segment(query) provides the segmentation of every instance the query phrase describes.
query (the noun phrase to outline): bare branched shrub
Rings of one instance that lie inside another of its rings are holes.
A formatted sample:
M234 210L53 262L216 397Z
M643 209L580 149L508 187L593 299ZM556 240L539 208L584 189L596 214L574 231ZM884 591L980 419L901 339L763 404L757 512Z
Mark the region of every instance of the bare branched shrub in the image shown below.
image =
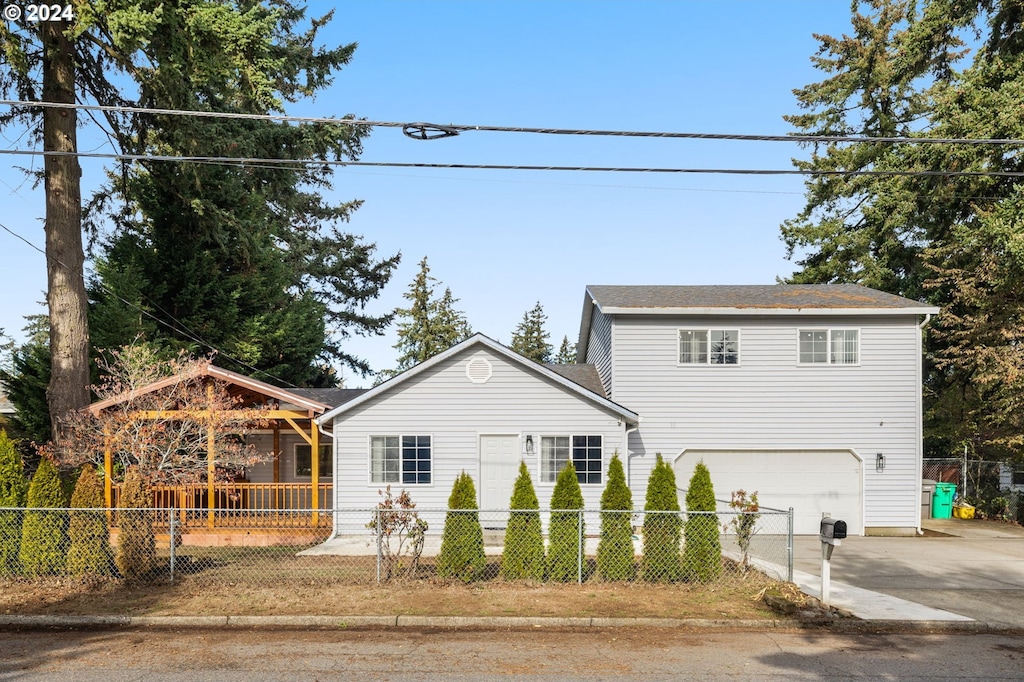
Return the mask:
M380 547L382 559L381 580L415 576L423 549L428 524L414 511L415 507L408 492L403 489L397 497L393 494L390 485L377 492L384 497L378 504L374 517L366 526L374 535Z

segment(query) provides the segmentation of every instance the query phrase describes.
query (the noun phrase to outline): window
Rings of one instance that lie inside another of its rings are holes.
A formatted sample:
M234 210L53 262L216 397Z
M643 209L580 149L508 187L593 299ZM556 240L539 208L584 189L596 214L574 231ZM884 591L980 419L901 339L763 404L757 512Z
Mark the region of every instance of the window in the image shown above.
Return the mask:
M308 444L296 444L295 449L295 477L311 477L312 473L311 446ZM333 478L333 448L332 444L319 444L319 476L322 478Z
M576 469L577 479L580 484L600 484L602 480L603 459L602 436L573 435L575 436L542 436L541 441L541 481L554 483L562 469L571 461Z
M710 329L712 330L679 330L679 364L694 364L733 365L739 363L739 330Z
M859 331L854 329L833 329L831 330L802 330L798 331L799 343L799 364L813 364L854 365L859 363Z
M376 483L431 484L431 436L404 436L371 436L371 482Z

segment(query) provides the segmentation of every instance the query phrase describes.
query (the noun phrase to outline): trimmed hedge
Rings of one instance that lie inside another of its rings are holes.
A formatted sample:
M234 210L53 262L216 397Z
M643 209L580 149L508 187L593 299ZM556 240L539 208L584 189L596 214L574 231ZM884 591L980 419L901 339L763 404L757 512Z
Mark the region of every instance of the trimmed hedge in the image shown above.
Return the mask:
M584 503L574 464L570 461L558 476L550 504L552 510L549 532L549 544L546 562L548 580L566 582L577 580L581 569L580 562L580 544L585 536L585 525L580 514L568 510L583 509Z
M154 533L150 511L150 495L149 490L137 468L133 466L126 472L122 486L118 516L119 535L115 558L115 563L123 578L130 582L142 582L149 578L157 565Z
M521 461L510 504L511 511L504 539L504 551L501 564L501 577L510 580L522 579L543 580L545 565L544 546L538 500L528 468L525 463Z
M600 538L597 550L597 567L599 576L606 581L632 580L635 576L635 555L632 537L632 521L630 512L633 508L631 493L626 482L622 463L616 451L609 465L607 483L601 498L601 525Z
M482 576L486 568L486 559L483 546L483 534L477 511L476 492L471 478L464 470L455 481L449 500L441 546L437 561L437 575L443 578L455 578L467 583L477 580Z
M25 506L27 487L21 459L13 442L4 430L0 430L0 576L17 575L21 573L21 565L19 556L21 543L23 514L20 510L4 510L3 508L21 508Z
M645 508L646 512L675 512L671 513L646 513L643 525L643 555L641 561L641 577L648 582L679 582L683 576L681 549L682 522L674 472L658 452L655 465L648 480Z
M66 501L62 482L56 468L47 457L43 457L30 483L27 499L27 506L34 509L25 512L22 528L22 537L19 555L24 573L31 576L53 575L63 573L66 567L67 525ZM45 508L59 509L61 511L46 511Z
M688 514L685 529L685 545L683 561L688 578L701 582L706 582L716 579L721 575L722 567L718 517L712 513ZM701 460L696 466L690 481L686 499L687 512L715 512L717 504L709 471Z
M70 546L67 557L67 568L69 573L76 576L98 575L105 576L113 574L113 556L109 541L109 531L106 512L102 510L104 504L103 485L95 467L86 464L81 471L71 501L72 508L85 511L72 511L68 531Z

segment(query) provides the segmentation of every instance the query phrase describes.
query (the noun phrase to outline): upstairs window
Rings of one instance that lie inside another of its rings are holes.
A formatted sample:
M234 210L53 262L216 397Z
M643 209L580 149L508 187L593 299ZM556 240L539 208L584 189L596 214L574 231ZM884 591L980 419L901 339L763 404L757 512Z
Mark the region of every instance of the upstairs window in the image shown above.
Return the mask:
M679 351L679 365L735 365L739 363L739 330L714 329L702 330L682 329L678 331Z
M799 330L799 364L807 364L855 365L859 363L859 331L855 329L833 329L829 330Z

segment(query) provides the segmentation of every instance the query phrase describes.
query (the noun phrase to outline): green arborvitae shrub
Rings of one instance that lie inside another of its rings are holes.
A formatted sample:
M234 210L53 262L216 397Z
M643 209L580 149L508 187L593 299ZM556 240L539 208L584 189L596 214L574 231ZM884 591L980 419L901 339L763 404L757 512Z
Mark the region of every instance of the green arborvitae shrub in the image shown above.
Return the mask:
M455 578L467 583L481 578L486 568L486 558L484 552L482 529L477 511L476 493L472 478L463 471L455 481L449 500L441 546L437 561L437 575L443 578Z
M685 546L683 558L684 567L688 579L703 582L714 580L720 576L722 567L718 518L716 514L716 501L710 474L702 460L695 467L686 497L687 517L685 528ZM695 514L690 512L713 512Z
M549 531L549 543L546 563L548 578L553 581L566 582L577 580L581 570L581 543L585 535L585 525L581 514L570 510L583 510L584 503L574 464L570 462L559 474L553 491L550 505L552 510Z
M635 577L635 556L632 538L632 495L626 483L623 465L616 452L609 465L607 483L601 498L601 525L600 538L597 550L597 569L601 579L608 581L631 580Z
M31 510L25 512L22 530L22 538L19 557L25 574L33 576L62 574L66 567L67 537L67 526L68 518L63 487L58 471L48 458L43 456L28 488L27 505Z
M122 576L130 582L140 582L149 578L156 565L155 539L150 512L150 494L148 488L136 467L130 467L125 475L121 490L120 507L117 513L119 532L115 560L116 565Z
M542 580L544 575L544 547L538 499L526 464L521 461L510 504L511 511L504 541L504 552L501 565L501 577L511 580L522 579Z
M674 471L658 452L655 465L649 477L645 505L645 514L643 526L643 554L641 562L641 578L651 582L676 582L682 579L681 538L682 524Z
M18 575L21 571L19 554L21 544L23 513L20 509L25 506L27 487L21 459L13 442L4 430L0 430L0 576Z
M104 576L113 574L113 557L109 541L109 531L106 512L102 510L104 501L102 482L94 466L86 464L81 471L71 499L71 513L68 532L70 543L67 559L67 568L70 575L81 576L93 575Z

